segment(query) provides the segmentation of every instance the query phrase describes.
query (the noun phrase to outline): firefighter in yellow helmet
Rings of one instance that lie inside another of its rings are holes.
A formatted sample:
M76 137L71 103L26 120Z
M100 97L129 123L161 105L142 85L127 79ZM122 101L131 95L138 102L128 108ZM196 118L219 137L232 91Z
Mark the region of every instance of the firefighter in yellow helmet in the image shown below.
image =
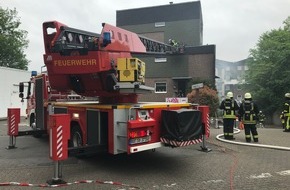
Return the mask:
M257 104L254 101L253 103L252 97L250 93L245 93L244 98L244 100L240 106L239 111L239 120L243 122L244 126L246 143L247 142L251 142L251 135L252 135L254 142L258 142L258 134L256 126L258 119L258 114L259 112Z
M177 44L176 40L172 39L169 39L169 44L175 47L178 47L178 42Z
M285 96L284 108L283 112L284 118L284 132L290 132L290 93L286 93Z
M236 117L236 111L240 110L239 109L239 107L236 101L233 97L233 93L232 92L228 92L226 97L221 103L219 107L219 108L223 110L223 126L224 138L230 140L234 140L233 133L234 135L233 130Z

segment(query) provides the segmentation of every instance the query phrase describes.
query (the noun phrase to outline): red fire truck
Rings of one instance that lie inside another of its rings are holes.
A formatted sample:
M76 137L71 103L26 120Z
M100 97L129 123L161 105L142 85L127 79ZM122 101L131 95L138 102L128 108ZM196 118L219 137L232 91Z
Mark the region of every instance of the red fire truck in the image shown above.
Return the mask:
M27 112L30 126L35 131L34 135L38 136L49 131L49 115L66 113L70 115L70 135L69 146L73 149L83 150L88 149L94 152L106 151L112 154L125 153L129 154L157 148L166 145L177 147L200 143L203 137L209 135L208 110L206 106L198 106L187 103L147 102L138 102L138 94L151 93L154 89L145 85L145 63L138 58L132 57L132 53L181 53L181 49L140 36L135 33L107 24L102 24L103 28L101 34L94 33L72 28L56 21L43 23L43 32L45 52L43 56L47 70L38 75L34 74L28 84L27 97L28 107ZM24 99L24 81L20 85L20 97Z

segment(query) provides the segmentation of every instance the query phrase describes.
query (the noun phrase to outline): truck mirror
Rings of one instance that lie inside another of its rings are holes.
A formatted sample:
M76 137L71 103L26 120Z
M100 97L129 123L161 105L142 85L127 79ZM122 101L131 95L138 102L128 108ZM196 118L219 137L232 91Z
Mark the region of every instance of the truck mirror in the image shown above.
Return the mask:
M19 84L19 93L23 93L24 89L24 83L22 82L20 83Z
M20 93L19 94L19 98L23 98L24 96L22 92Z
M29 99L31 94L31 82L28 82L28 86L27 95L26 99Z

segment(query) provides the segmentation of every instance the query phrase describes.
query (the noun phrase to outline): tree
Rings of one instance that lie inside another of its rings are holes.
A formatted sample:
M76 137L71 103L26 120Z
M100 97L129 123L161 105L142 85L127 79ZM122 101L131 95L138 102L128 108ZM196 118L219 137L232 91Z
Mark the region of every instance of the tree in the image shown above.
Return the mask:
M12 10L6 9L2 9L4 8L0 7L0 47L1 45L0 54L0 66L20 69L27 70L29 61L26 58L24 51L28 46L28 40L26 40L27 35L27 31L19 29L20 24L21 24L20 20L17 16L17 12L16 9Z
M246 73L245 77L245 81L247 81L248 85L245 85L245 89L250 92L251 92L255 100L257 100L260 108L262 110L268 115L272 115L276 111L282 109L282 105L285 93L290 91L290 16L284 22L284 27L266 32L261 35L255 48L250 50L250 56L248 60L247 65L249 69Z

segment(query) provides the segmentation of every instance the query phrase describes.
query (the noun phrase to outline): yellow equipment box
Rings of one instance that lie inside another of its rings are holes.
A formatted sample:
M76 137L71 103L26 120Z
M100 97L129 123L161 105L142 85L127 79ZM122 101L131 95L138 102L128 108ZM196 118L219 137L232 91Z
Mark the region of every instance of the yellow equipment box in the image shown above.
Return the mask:
M140 60L136 58L118 58L117 61L118 80L120 82L141 82L143 85L145 82L145 63Z

